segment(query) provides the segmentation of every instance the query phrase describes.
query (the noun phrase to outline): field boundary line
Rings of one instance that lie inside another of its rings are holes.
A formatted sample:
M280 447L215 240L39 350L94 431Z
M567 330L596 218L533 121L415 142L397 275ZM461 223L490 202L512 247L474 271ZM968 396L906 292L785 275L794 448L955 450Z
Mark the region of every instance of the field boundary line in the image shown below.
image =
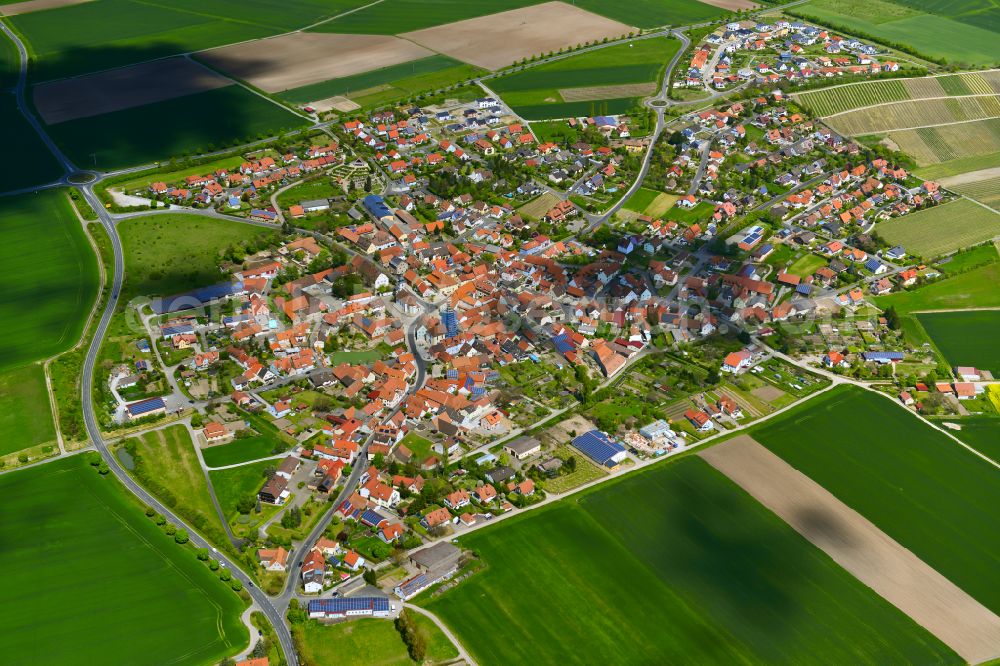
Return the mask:
M775 514L790 527L834 560L850 574L969 662L976 663L992 658L1000 648L1000 617L886 532L871 520L850 506L821 484L748 435L743 435L699 453L700 457Z
M914 98L884 102L853 108L820 117L826 119L833 118L844 114L898 104L910 104L916 102L922 102L940 100L985 97L995 97L1000 98L1000 93L975 93L967 95L951 95L928 97ZM976 119L974 120L987 120L996 116L991 116L986 118ZM967 120L959 122L970 122L973 120ZM899 131L898 129L887 131ZM955 124L953 123L941 123L944 124Z
M983 73L1000 71L1000 67L982 70L961 70L963 71L929 74L924 76L898 77L848 82L826 87L810 90L791 93L790 97L806 96L812 93L819 93L846 87L872 83L879 83L889 81L898 81L917 80L931 78L938 78L948 76L955 76L970 73Z
M842 135L850 137L865 135L869 134L878 135L895 132L919 129L959 125L975 122L1000 119L1000 116L991 116L983 118L966 120L907 127L896 127L889 129L866 132L860 132L852 133L842 132L831 126L830 128ZM825 121L831 117L824 117L820 119ZM853 109L850 111L863 110L861 109ZM908 100L912 102L917 100Z

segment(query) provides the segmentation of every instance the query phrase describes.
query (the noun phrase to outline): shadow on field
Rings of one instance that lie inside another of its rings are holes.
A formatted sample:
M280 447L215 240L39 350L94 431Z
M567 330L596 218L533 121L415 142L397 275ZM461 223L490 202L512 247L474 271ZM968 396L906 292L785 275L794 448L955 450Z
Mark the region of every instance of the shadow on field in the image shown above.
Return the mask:
M88 117L54 123L46 127L53 138L79 168L106 170L220 150L306 125L306 121L283 107L237 85L223 87ZM92 62L91 71L99 70L109 58L106 47L75 50L35 64L29 71L29 81L33 84L44 83L51 73L66 67L59 61ZM162 57L177 49L172 44L148 44L141 47L127 47L115 49L117 61L138 63ZM110 92L128 104L130 92L127 88ZM160 85L169 89L173 82L165 76Z
M732 618L725 629L758 646L763 635L771 642L797 632L802 622L810 622L810 601L818 564L822 562L797 534L698 458L689 458L669 467L649 472L613 489L617 493L597 501L599 494L588 496L583 506L669 586L711 611L714 618ZM648 507L643 512L633 507Z
M851 532L844 523L833 512L815 507L801 507L796 512L796 519L803 529L803 536L812 541L817 540L824 542L838 543L850 548L857 546L857 540L850 536Z

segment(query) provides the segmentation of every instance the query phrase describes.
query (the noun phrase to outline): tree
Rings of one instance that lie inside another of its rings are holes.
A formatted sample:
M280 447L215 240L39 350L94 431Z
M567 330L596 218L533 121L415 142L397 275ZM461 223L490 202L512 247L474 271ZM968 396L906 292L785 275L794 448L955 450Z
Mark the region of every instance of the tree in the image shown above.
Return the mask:
M369 585L376 586L378 581L377 573L372 569L365 569L363 576L364 581Z
M183 529L180 529L175 532L174 539L177 544L186 544L189 540L189 536L187 531Z
M199 548L196 552L199 561L207 561L209 556L207 548Z
M220 581L226 582L231 579L231 572L227 569L222 569L219 575Z
M211 571L216 571L220 568L220 564L218 560L212 559L209 562L209 567Z
M237 579L232 579L231 584L231 589L236 592L240 592L243 588L243 585L241 581Z

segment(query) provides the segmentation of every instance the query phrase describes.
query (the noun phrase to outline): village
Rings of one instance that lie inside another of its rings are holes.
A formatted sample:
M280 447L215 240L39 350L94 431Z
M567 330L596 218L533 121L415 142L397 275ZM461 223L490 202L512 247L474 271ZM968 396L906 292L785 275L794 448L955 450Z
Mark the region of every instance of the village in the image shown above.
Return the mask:
M477 558L450 543L454 537L774 415L849 375L859 378L893 378L900 364L913 379L897 398L912 410L954 408L983 393L980 373L967 368L928 386L925 376L940 373L929 350L907 348L895 323L871 306L871 298L936 279L936 269L878 237L878 223L951 200L950 192L814 121L778 88L673 118L655 145L631 135L628 115L569 118L554 138L543 141L495 97L437 107L398 109L345 120L325 134L246 154L241 164L114 193L120 205L151 205L242 218L284 230L264 247L223 265L218 284L153 299L135 309L143 331L127 342L101 389L107 424L128 431L179 418L192 430L204 462L252 441L272 463L230 527L252 555L263 590L277 593L293 576L296 597L311 617L332 621L357 616L394 617L407 599L477 570ZM841 42L797 24L752 27L727 25L718 50L687 83L725 87L748 77L723 75L733 49L790 35L803 49L817 43L865 55L863 45ZM668 196L673 206L656 217L622 207L639 182ZM844 59L812 55L819 76ZM636 181L648 150L651 164L644 180ZM775 76L758 63L755 78Z

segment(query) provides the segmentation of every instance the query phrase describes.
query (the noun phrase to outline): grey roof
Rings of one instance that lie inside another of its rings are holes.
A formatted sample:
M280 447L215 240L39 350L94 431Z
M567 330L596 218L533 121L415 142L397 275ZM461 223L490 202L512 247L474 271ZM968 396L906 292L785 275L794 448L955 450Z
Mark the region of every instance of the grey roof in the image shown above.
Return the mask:
M417 551L411 554L410 559L418 566L424 569L435 571L454 567L457 563L461 555L461 549L446 541L441 541L431 546Z

